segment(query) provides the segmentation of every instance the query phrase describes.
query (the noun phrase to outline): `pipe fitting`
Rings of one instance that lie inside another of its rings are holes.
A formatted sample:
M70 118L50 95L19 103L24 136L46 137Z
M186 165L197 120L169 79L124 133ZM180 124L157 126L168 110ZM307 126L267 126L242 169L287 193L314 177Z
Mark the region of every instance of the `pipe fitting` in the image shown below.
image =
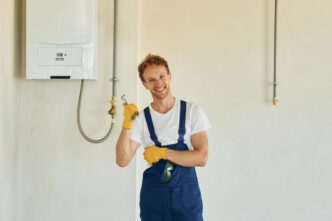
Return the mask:
M115 96L113 96L111 102L111 108L108 112L108 114L112 116L112 119L115 119L116 115L116 111L117 101Z

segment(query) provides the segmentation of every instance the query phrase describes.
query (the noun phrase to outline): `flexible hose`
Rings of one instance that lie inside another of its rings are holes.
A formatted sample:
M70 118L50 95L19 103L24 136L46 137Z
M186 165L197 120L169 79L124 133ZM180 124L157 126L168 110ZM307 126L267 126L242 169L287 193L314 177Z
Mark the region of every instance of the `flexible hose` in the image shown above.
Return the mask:
M105 141L110 135L115 121L116 103L112 103L112 110L114 107L114 112L112 116L112 121L109 129L106 135L100 139L93 139L88 137L83 130L81 124L80 120L81 104L82 97L84 85L84 81L82 78L81 83L81 84L78 103L77 110L77 123L79 130L81 134L88 142L95 143L101 143ZM112 100L113 102L116 97L116 84L118 81L116 73L116 44L117 38L116 40L117 34L117 18L118 12L117 10L118 0L114 0L113 5L114 3L113 10L113 63L112 67L113 71L113 75L111 81L113 82L112 85Z
M113 119L110 127L107 133L103 138L99 139L93 139L88 137L83 130L81 125L80 118L81 104L82 96L84 85L84 81L82 78L81 82L81 86L80 90L78 103L77 110L77 122L79 130L82 136L88 141L92 143L101 143L105 141L110 135L113 127L114 121L114 119Z

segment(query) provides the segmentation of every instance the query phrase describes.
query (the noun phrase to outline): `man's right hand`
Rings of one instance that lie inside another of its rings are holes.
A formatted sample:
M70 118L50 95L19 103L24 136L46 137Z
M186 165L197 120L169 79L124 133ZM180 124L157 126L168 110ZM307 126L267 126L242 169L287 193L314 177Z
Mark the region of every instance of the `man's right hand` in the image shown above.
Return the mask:
M135 114L136 116L138 112L138 109L136 105L134 104L125 104L124 107L124 116L123 123L122 127L128 129L132 128L132 124L135 118Z

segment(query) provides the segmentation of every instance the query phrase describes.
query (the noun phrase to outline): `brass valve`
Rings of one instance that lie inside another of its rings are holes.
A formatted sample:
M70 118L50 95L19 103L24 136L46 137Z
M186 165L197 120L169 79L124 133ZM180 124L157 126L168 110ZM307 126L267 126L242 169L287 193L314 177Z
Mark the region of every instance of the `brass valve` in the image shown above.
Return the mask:
M275 105L280 101L275 97L274 96L272 101L273 105Z
M108 112L108 114L112 116L113 119L115 119L116 115L116 111L117 101L115 96L113 96L111 102L110 100L111 106L111 108Z

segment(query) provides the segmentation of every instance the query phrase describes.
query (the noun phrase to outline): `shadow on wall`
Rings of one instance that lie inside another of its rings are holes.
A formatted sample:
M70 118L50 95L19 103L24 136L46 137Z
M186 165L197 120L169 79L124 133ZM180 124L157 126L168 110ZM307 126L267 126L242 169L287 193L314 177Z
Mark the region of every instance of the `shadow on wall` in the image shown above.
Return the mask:
M14 44L15 45L14 52L14 74L16 78L19 78L24 77L25 67L25 0L21 1L22 0L14 0L14 37L15 35Z

